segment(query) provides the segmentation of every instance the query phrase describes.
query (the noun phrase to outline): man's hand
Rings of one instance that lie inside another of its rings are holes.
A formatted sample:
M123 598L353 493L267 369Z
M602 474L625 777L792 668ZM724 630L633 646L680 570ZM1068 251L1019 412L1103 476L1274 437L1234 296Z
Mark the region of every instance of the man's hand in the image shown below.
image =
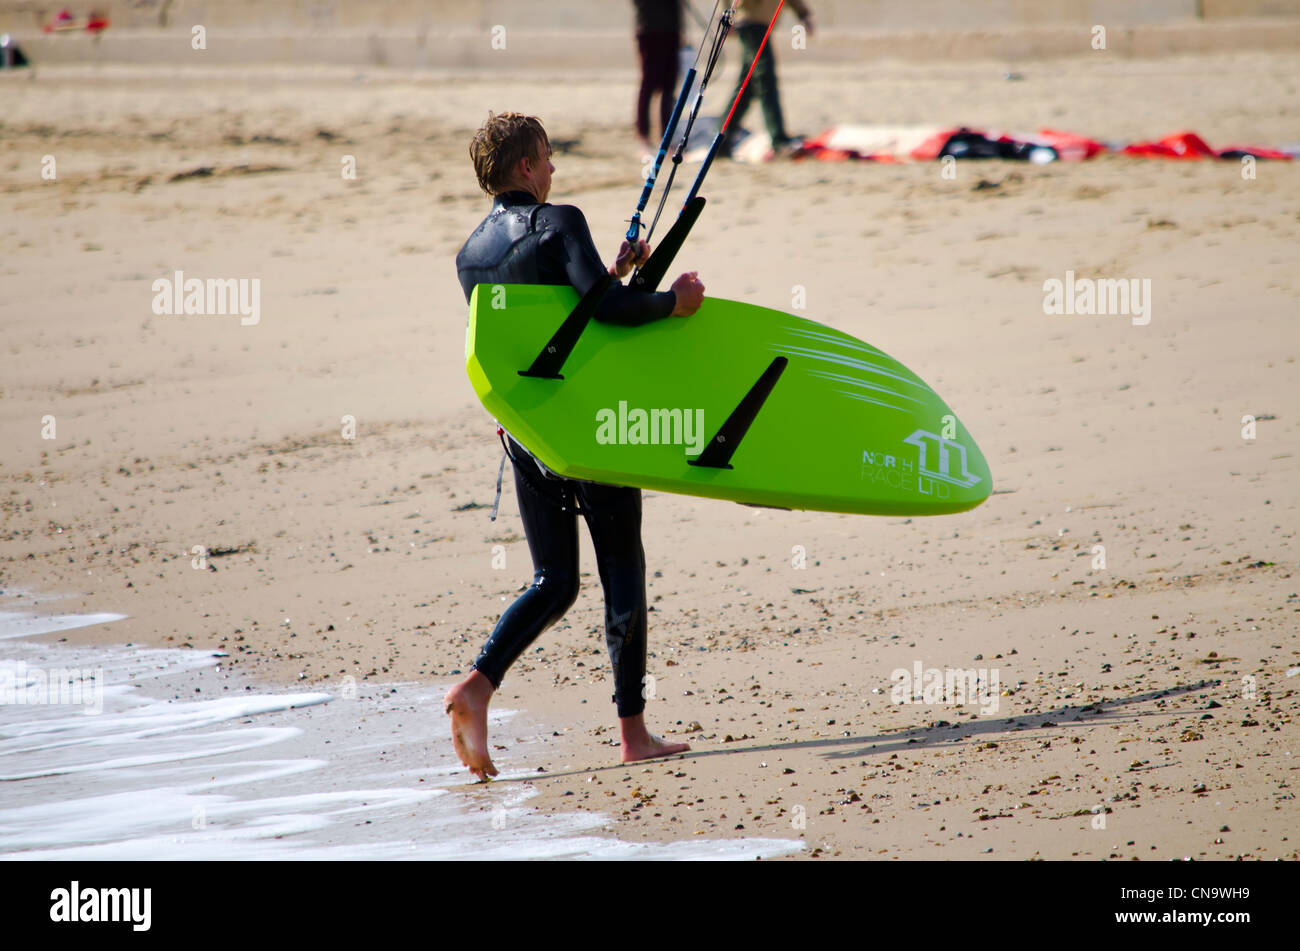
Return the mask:
M679 276L673 284L671 290L676 296L676 305L669 316L689 316L695 313L703 303L705 286L698 280L697 272L686 272Z
M639 267L645 264L650 255L650 247L646 241L639 239L635 257L628 240L623 240L620 245L615 264L609 268L609 272L613 277L621 279L627 276L634 266Z

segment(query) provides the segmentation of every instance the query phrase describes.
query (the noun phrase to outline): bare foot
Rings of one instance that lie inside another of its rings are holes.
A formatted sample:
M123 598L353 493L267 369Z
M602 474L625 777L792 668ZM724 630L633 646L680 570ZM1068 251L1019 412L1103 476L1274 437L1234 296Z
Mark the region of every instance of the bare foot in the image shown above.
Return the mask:
M650 733L644 724L644 713L633 717L620 718L620 730L622 738L622 754L621 761L625 763L641 760L668 756L689 751L689 744L668 742Z
M461 762L482 781L499 774L488 753L487 732L487 713L493 689L491 682L476 669L470 675L449 690L444 698L444 706L451 719L453 745Z

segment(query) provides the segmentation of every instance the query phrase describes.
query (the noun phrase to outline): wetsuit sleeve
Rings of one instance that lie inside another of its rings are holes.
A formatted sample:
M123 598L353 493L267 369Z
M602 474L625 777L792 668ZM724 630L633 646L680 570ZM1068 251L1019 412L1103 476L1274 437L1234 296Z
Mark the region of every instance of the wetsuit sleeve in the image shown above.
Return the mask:
M548 233L541 243L543 271L552 273L549 279L553 283L567 282L584 295L607 270L600 258L582 212L574 206L548 206L541 214L545 216L539 223L544 225ZM629 326L637 326L669 316L676 305L676 295L671 291L647 292L626 287L615 279L594 316L599 321Z

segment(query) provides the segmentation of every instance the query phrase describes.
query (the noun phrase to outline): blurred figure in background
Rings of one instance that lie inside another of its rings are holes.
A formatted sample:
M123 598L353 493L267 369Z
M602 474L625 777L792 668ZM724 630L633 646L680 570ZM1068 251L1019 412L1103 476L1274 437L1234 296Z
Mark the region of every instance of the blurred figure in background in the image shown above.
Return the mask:
M751 101L756 86L759 94L764 119L774 152L778 155L787 154L799 145L787 133L781 108L773 47L779 41L775 27L755 66L753 76L736 108L736 114L720 148L720 155L730 155L734 130L738 129ZM739 0L734 30L742 43L741 72L732 95L733 100L738 93L778 4L778 0ZM810 37L813 33L812 12L803 0L787 0L784 9L793 9Z
M681 44L682 24L682 0L633 0L636 16L636 34L641 70L641 81L638 93L636 112L636 128L644 152L651 152L650 103L653 96L659 94L659 132L661 136L670 118L677 94L679 64L678 51Z

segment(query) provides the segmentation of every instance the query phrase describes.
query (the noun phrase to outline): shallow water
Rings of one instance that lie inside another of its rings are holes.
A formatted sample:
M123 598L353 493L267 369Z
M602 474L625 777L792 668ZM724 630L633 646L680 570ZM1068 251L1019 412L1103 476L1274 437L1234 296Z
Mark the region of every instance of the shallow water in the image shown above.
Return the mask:
M120 647L73 647L40 639L42 635L120 619L121 615L53 615L0 612L0 772L0 859L375 859L416 858L751 859L800 851L802 843L794 839L698 840L661 845L624 842L591 834L609 821L592 813L545 817L525 806L533 791L514 783L473 784L451 752L440 687L361 683L352 690L270 690L222 666L223 656L206 651ZM537 777L523 761L537 738L551 731L513 711L492 713L492 728L512 738L498 760L502 779Z

